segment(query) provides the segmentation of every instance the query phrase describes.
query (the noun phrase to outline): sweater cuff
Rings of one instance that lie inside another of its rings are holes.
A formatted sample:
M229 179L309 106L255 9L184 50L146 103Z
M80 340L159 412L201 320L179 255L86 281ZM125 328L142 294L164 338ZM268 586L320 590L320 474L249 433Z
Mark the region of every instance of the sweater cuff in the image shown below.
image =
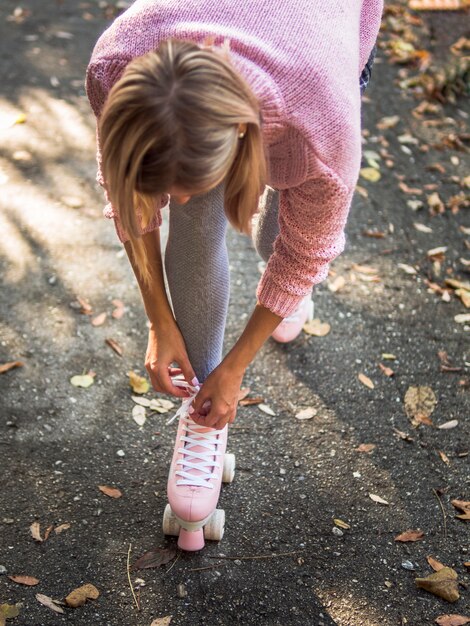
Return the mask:
M256 294L258 302L263 306L283 318L285 318L292 314L302 301L305 296L309 293L308 291L304 294L293 294L285 291L274 282L266 271L265 272L258 285Z

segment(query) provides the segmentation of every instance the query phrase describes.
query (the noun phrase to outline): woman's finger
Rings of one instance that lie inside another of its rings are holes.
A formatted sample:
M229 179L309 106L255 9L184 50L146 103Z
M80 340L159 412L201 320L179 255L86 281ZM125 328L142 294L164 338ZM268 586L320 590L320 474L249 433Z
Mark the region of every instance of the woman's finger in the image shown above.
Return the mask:
M157 374L158 381L164 393L167 393L174 396L184 398L188 396L186 390L178 387L173 384L169 373L168 368L163 368L158 368L158 376Z

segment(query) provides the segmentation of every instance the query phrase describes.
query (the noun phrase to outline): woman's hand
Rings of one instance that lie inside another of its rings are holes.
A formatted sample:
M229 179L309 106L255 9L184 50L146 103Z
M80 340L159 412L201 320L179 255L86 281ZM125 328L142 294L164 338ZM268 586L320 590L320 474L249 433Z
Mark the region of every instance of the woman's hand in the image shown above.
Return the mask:
M148 343L145 360L145 365L153 386L157 391L179 397L188 397L187 391L173 385L171 377L182 373L187 381L191 383L197 382L195 373L190 363L183 338L179 329L174 321L162 329L157 329L152 325L149 331ZM177 363L179 367L172 367L173 362Z
M227 424L235 421L240 389L245 371L243 367L238 366L226 358L218 367L214 369L204 382L192 405L193 411L190 416L196 423L220 430Z

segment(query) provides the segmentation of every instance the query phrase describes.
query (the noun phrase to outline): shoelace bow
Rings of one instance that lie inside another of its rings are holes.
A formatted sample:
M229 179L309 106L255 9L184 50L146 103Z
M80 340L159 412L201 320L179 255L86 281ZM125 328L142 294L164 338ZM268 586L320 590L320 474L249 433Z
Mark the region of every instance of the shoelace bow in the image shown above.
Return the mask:
M220 443L219 436L222 431L212 429L206 432L200 431L208 428L195 423L189 416L189 408L200 389L199 385L193 386L185 380L174 378L173 385L190 391L190 396L182 400L182 404L175 414L167 423L168 426L176 419L182 420L184 424L183 432L179 442L184 445L177 450L183 457L176 463L182 468L174 473L182 478L177 481L176 485L198 486L214 488L210 480L218 477L216 470L220 468L220 463L213 458L223 454L216 449ZM194 447L204 447L207 451L202 452L194 452ZM200 471L203 475L196 476L189 471L193 469Z

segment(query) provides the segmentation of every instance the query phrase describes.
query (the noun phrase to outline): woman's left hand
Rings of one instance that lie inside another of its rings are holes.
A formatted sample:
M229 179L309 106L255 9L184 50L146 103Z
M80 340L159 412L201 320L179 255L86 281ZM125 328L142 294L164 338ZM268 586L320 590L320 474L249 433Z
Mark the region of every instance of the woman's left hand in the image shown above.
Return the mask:
M244 368L236 367L225 359L218 367L214 369L204 382L192 405L194 411L191 415L191 419L198 424L219 430L229 423L233 423L235 419L239 400L239 394L245 370Z

